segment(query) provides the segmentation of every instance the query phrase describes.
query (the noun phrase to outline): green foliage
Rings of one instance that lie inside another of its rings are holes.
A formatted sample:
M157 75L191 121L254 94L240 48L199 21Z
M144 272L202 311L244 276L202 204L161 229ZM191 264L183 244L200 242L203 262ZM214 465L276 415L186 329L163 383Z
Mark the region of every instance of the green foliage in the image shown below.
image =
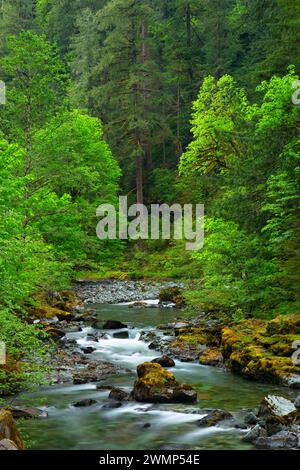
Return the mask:
M204 249L195 255L202 267L205 286L203 296L221 305L234 309L242 308L245 313L269 311L287 302L297 302L299 297L297 281L299 274L299 108L292 103L293 83L297 78L292 67L284 77L273 76L270 81L264 81L256 90L263 94L262 102L250 106L244 91L238 88L231 77L224 76L217 82L210 76L204 82L194 106L193 131L194 139L181 159L180 170L183 182L181 187L194 185L194 193L202 195L206 204L206 240Z
M43 342L45 335L38 327L25 323L9 310L0 308L0 339L5 345L7 358L6 365L0 365L0 397L6 395L18 392L23 389L27 389L39 384L43 383L43 374L45 370L43 363L47 358L49 351L49 347Z
M217 81L214 77L210 76L206 77L201 88L197 99L193 105L194 112L192 122L192 131L194 138L187 150L181 158L179 171L183 175L192 171L199 174L208 174L212 172L224 172L230 162L235 156L240 154L240 144L238 140L238 128L239 120L246 117L248 104L245 92L237 87L232 77L225 75Z
M241 308L247 313L252 313L258 306L263 309L270 309L276 306L284 296L284 290L277 285L280 274L280 268L277 261L268 256L268 251L259 238L245 234L238 225L230 221L206 218L205 224L206 234L205 247L194 255L201 265L205 281L205 288L211 299L215 296L216 303L234 309Z
M20 143L29 152L33 133L44 125L46 121L64 105L66 92L67 78L65 69L57 54L55 47L46 41L45 37L28 31L23 31L17 36L8 37L8 52L0 61L0 67L4 74L2 78L7 83L7 104L1 110L0 115L2 128L11 139Z
M0 290L0 305L4 303L19 302L23 300L37 289L57 284L57 278L59 285L64 285L68 276L68 265L65 266L65 272L61 272L61 265L56 258L52 247L45 242L40 233L35 230L28 218L28 210L33 211L32 205L28 208L29 200L26 196L28 177L19 177L18 174L24 163L25 152L15 145L11 145L1 140L0 145L0 263L0 271L2 279Z
M54 245L70 259L75 261L89 256L100 260L107 246L95 237L95 229L97 222L95 215L97 206L104 203L117 204L116 196L120 175L120 169L107 144L103 139L102 126L97 118L93 118L79 111L59 113L45 128L35 134L32 150L33 158L37 163L36 170L37 180L45 179L55 195L51 205L47 200L48 211L42 212L37 224L46 240ZM66 203L65 208L55 207L55 203L62 200ZM118 250L119 243L111 242L111 247Z

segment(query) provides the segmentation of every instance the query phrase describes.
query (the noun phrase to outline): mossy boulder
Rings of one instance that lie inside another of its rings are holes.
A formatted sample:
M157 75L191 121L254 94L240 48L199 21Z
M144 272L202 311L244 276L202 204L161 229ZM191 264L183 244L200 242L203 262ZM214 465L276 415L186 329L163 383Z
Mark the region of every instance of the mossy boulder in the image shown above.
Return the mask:
M138 377L134 384L132 395L134 399L140 402L163 403L195 403L197 400L197 393L188 385L179 383L173 374L163 368L160 364L156 363L147 362L138 366L137 371Z
M300 333L300 314L294 314L292 315L281 315L272 320L267 323L266 328L266 332L268 335L285 334L295 334Z
M31 316L35 319L40 319L44 318L49 319L56 317L60 320L72 321L74 318L74 309L79 306L83 308L83 304L74 292L70 291L54 292L50 291L45 294L40 294L35 297L35 305L28 306L28 311Z
M160 302L170 302L174 303L179 307L183 306L186 304L186 300L183 295L180 289L176 286L171 286L173 287L167 287L163 288L160 292L159 297Z
M17 428L16 424L10 411L5 409L0 409L0 441L6 439L13 442L19 450L24 449L24 445L21 438Z
M223 356L219 348L215 347L210 347L212 348L208 348L201 353L199 360L200 364L214 366L219 365L223 363Z
M205 416L198 421L197 424L200 427L210 427L214 426L218 423L225 420L232 419L233 417L230 413L224 410L218 409L210 411L206 416Z
M274 383L288 384L289 377L297 377L300 373L300 366L292 362L292 343L299 337L297 333L297 325L298 319L294 316L288 316L287 321L277 318L271 321L257 320L246 320L230 327L224 327L222 331L221 346L222 353L229 368L233 371L249 379L269 382ZM274 334L270 335L271 330Z
M168 353L179 359L184 362L192 362L198 360L202 352L206 349L206 345L196 341L191 342L186 340L185 338L180 336L175 339L168 344Z

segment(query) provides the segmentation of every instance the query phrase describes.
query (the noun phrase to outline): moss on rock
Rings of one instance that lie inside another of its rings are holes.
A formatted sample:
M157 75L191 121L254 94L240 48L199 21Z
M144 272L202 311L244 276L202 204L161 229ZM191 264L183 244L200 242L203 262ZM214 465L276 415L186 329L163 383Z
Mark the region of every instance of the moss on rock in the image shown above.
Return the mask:
M137 371L138 379L135 381L132 395L134 399L141 402L164 403L195 403L197 400L197 394L190 385L178 383L173 374L165 369L157 363L146 362L138 366Z
M202 353L201 354L199 360L200 364L214 366L219 365L223 363L223 356L219 348L215 347L210 347L212 348L208 348Z
M5 409L0 409L0 440L7 439L13 442L17 447L17 448L21 450L24 449L24 445L21 438L17 428L16 424L10 411Z

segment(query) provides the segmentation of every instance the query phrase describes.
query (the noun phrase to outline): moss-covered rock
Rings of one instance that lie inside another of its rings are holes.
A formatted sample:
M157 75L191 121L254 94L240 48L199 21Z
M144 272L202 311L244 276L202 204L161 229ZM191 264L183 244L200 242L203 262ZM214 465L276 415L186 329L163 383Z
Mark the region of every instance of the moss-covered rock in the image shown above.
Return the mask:
M198 360L202 352L206 349L206 345L196 341L192 342L187 341L181 336L175 339L168 344L168 353L179 359L184 362L190 362Z
M159 297L160 302L170 302L175 303L178 307L182 307L186 304L186 300L181 291L177 286L173 286L171 287L167 287L163 288L160 292Z
M223 363L223 356L219 348L216 347L207 348L207 349L201 353L199 360L200 364L205 365L215 366L219 365Z
M81 306L82 308L83 305L81 301L74 292L71 291L53 292L52 291L45 294L40 294L36 296L35 301L35 305L30 306L28 309L29 314L35 319L40 319L44 318L49 319L56 317L60 320L64 320L71 321L74 317L73 311L75 307Z
M238 324L223 328L221 343L221 350L228 366L235 372L249 379L287 384L288 377L300 375L300 367L292 362L292 343L298 338L297 331L297 316L287 317L286 322L280 318L268 322L263 320L246 320ZM275 332L270 337L270 331Z
M65 332L58 328L50 326L47 326L45 329L46 333L54 339L60 339L64 337L65 336Z
M266 332L268 335L285 334L295 334L300 333L300 314L294 314L292 315L281 315L272 320L267 323L266 328Z
M6 439L13 442L17 447L17 448L21 450L24 449L24 445L21 438L17 428L16 424L10 411L1 408L0 413L0 440L2 440Z
M138 377L134 384L132 395L134 399L141 402L164 403L195 403L197 400L197 394L190 385L178 383L175 377L171 372L165 370L159 363L153 363L147 362L138 366L137 371Z
M214 426L218 423L225 420L232 419L233 417L230 413L224 410L218 409L210 411L206 416L205 416L198 421L197 424L200 427L210 427Z

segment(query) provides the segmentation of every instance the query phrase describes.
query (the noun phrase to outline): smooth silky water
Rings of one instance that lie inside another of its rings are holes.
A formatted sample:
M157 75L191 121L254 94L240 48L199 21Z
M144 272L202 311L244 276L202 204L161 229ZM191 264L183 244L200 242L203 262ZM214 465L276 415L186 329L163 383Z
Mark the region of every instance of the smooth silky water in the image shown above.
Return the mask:
M103 405L109 403L107 390L96 390L96 384L54 386L29 394L23 394L18 401L23 404L41 407L49 412L48 418L36 420L22 420L20 426L28 446L33 449L96 449L100 450L123 449L134 450L179 449L247 449L252 447L240 441L245 431L235 429L231 423L222 422L219 426L208 428L197 427L197 420L206 414L200 410L206 408L220 408L230 411L241 423L246 410L257 406L267 393L278 393L287 397L290 391L279 387L247 381L221 369L176 361L176 366L171 370L179 380L193 385L199 393L199 402L195 405L156 405L133 402L124 404L119 409L102 409ZM114 339L110 331L108 339L100 339L97 343L86 340L86 335L93 330L86 327L82 332L67 334L71 338L75 338L80 345L94 346L98 349L90 357L94 359L105 360L119 364L127 371L124 375L111 377L101 381L101 385L113 385L131 391L136 375L136 366L141 363L158 357L160 353L149 349L147 344L139 339L141 330L151 330L157 325L172 322L179 314L178 310L153 308L130 308L126 305L95 305L100 320L120 320L129 325L129 339ZM76 408L71 404L86 398L96 399L98 403L90 407Z

